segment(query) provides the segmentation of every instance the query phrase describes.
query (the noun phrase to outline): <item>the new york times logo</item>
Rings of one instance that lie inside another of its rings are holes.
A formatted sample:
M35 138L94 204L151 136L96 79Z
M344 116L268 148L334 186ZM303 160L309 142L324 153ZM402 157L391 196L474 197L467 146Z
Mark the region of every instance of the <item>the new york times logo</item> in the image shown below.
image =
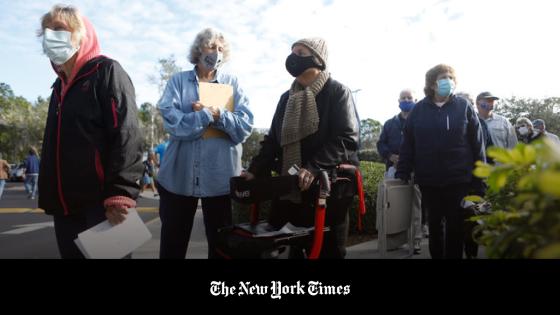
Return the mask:
M300 280L293 284L286 284L279 281L271 281L270 285L257 284L249 281L241 281L236 285L229 285L222 281L212 281L210 284L210 294L214 296L228 297L235 296L269 296L273 299L280 299L286 295L302 296L306 295L313 296L330 296L334 295L345 296L351 294L351 285L327 285L317 281L310 281L306 284L302 284Z

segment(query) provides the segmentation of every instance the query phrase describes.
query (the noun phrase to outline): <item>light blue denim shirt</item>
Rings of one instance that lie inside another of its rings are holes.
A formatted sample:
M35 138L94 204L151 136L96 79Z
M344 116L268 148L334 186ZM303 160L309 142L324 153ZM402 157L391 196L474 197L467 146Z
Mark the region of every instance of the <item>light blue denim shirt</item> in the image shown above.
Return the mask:
M195 70L176 73L168 82L162 97L158 104L163 120L165 129L170 135L170 142L156 180L167 190L175 194L194 197L215 197L229 194L229 183L230 177L239 175L241 171L242 143L251 135L253 123L253 115L249 107L249 100L239 86L236 77L218 71L215 78L216 83L233 85L234 94L234 109L233 113L222 109L219 121L215 122L209 110L205 108L201 111L195 112L192 108L192 103L199 100L199 87L197 75ZM202 135L209 126L219 129L228 134L229 138L216 138L202 139Z

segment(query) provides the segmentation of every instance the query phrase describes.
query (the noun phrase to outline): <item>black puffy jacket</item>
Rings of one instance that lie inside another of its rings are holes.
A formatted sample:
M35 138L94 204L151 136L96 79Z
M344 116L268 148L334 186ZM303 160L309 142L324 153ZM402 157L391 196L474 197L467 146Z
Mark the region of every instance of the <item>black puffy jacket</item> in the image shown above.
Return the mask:
M316 97L316 101L320 120L317 132L305 138L301 142L302 166L313 172L320 169L329 170L344 162L358 166L359 121L350 90L339 82L329 78L322 89ZM282 167L282 160L281 135L284 116L289 95L288 91L281 96L269 132L261 143L261 148L259 154L253 158L249 171L258 177L269 176L272 170L280 174Z
M136 199L139 193L139 180L143 171L142 160L141 135L138 125L134 86L129 77L118 62L103 56L99 56L87 62L79 71L65 95L61 95L61 79L57 79L53 85L43 142L39 181L39 206L49 214L69 214L78 213L89 207L101 205L106 198L121 196Z

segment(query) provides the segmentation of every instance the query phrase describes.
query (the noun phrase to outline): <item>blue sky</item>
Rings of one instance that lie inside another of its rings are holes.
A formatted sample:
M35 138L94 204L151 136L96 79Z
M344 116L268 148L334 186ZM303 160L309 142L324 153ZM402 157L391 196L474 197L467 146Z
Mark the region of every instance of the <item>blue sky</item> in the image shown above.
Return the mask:
M235 74L250 98L257 128L269 126L280 95L290 86L292 79L285 70L284 63L293 42L302 37L320 36L327 40L329 48L329 63L332 76L354 90L361 90L355 94L360 118L372 118L384 122L398 111L397 98L401 89L409 87L418 92L418 98L423 97L424 76L427 70L438 63L448 63L457 70L458 89L475 95L486 89L502 97L516 96L541 98L560 95L560 46L557 33L560 29L559 2L552 0L388 0L384 1L360 0L239 0L235 1L175 0L165 1L127 0L122 1L78 0L61 2L76 5L92 22L98 32L103 54L118 60L131 76L136 88L138 104L159 101L158 87L150 83L147 76L156 72L157 60L174 54L183 69L191 69L185 56L197 32L206 27L221 29L232 44L232 59L223 69ZM51 94L49 89L55 77L47 58L42 53L40 40L35 36L41 15L48 11L56 1L0 0L0 82L8 83L16 94L31 100Z

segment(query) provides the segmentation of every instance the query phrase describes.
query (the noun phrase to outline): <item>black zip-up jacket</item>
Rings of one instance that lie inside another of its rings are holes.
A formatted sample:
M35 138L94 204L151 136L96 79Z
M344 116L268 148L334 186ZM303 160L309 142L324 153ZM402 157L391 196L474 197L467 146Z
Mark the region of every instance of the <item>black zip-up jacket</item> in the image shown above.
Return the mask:
M65 95L61 95L61 78L57 79L53 85L43 142L39 181L39 207L45 210L47 214L66 215L78 213L90 207L102 205L107 198L121 196L136 199L139 193L138 181L143 172L142 159L141 136L138 126L134 87L129 77L119 63L104 56L99 56L87 62L79 71Z
M440 108L428 97L419 102L410 114L405 125L403 142L401 146L398 167L395 177L408 180L413 170L415 174L415 183L428 186L444 186L452 184L471 183L474 190L480 190L481 181L472 175L476 160L486 161L484 149L482 129L477 115L473 108L464 99L453 95L446 104Z
M358 166L359 121L355 106L349 89L330 77L316 97L316 101L320 120L317 132L305 138L301 142L302 166L312 172L322 169L329 170L344 162ZM290 92L286 92L281 97L274 116L269 132L261 143L261 148L258 155L253 158L249 171L259 177L268 177L273 169L280 175L282 167L282 149L280 145L283 121L286 107Z

